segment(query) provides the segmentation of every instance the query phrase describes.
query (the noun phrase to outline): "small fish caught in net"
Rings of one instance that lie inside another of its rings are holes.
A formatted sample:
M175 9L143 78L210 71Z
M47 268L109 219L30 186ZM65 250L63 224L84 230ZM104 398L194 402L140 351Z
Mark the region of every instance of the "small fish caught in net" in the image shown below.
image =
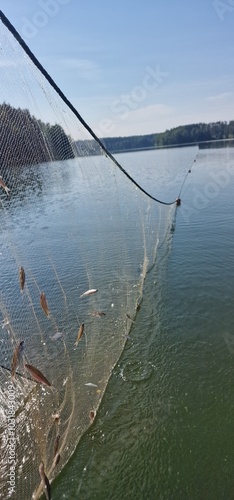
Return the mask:
M38 499L71 457L83 433L94 420L111 373L123 349L133 321L141 304L144 280L148 270L154 263L171 222L175 206L160 205L145 195L123 173L59 96L32 61L4 23L1 20L1 50L0 153L0 250L1 272L0 307L0 445L1 449L0 468L0 498Z

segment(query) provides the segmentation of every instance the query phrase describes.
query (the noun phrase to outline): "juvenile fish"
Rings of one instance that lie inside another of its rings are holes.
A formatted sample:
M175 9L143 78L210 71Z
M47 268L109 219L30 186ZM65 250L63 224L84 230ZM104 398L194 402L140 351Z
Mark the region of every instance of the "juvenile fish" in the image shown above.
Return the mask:
M21 291L23 291L25 283L25 272L23 267L21 266L19 269L19 275L20 287Z
M85 292L81 295L80 294L80 298L87 296L88 296L97 292L99 290L95 289L91 289Z
M47 500L51 500L51 488L50 483L45 473L44 468L44 464L42 461L39 467L39 471L45 494Z
M81 338L83 334L84 330L84 324L83 322L80 326L77 337L75 344L77 346L79 341Z
M12 359L11 369L12 379L13 377L14 379L16 370L21 361L24 349L24 341L21 341L17 346L14 351Z
M41 306L47 317L49 317L50 312L48 306L46 297L44 292L42 292L40 298L40 302Z
M92 387L96 387L94 388L99 387L95 384L91 383L86 383L85 386Z
M6 185L2 178L2 176L0 176L0 185L6 192L8 196L9 194L10 189L6 186Z
M43 374L36 368L29 364L25 364L26 369L27 369L32 377L38 382L42 384L44 384L50 387L51 387L51 384Z

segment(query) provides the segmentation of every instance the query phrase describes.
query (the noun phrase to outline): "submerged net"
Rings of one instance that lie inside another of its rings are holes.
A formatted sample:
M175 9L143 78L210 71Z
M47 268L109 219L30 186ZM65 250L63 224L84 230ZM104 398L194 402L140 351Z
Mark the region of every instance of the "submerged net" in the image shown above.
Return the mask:
M39 465L43 460L47 477L52 481L69 459L83 433L93 421L112 371L122 351L141 302L144 281L147 271L153 265L172 219L174 207L157 204L139 190L122 172L94 139L36 67L5 25L1 23L1 54L0 147L1 153L0 176L0 249L1 271L0 308L0 448L0 498L38 498L43 490L38 470ZM14 350L21 341L25 342L22 360L16 368L15 379L10 375ZM51 387L37 382L24 364L29 364L38 369L50 383ZM20 283L19 271L22 266L25 273L25 284ZM44 292L49 312L41 304L41 297ZM76 345L77 336L83 323L84 331ZM98 290L91 294L81 297L87 290Z

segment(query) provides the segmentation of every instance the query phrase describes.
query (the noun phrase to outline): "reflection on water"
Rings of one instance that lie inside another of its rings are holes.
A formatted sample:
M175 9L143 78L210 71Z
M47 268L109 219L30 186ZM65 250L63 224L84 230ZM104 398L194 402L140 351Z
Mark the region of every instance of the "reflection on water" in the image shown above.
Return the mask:
M233 497L233 411L234 407L232 338L234 330L232 300L234 293L233 264L234 258L233 235L234 224L233 209L233 176L229 174L229 182L219 190L218 196L210 196L205 206L193 206L195 195L207 193L206 187L211 181L213 173L218 172L228 164L233 164L233 148L228 150L203 150L182 195L181 210L177 210L176 227L173 235L171 251L151 270L146 279L142 304L130 332L131 341L127 342L125 349L113 373L94 424L81 441L74 455L54 485L54 498L111 499L156 499L224 499ZM194 209L188 222L183 211L183 203Z
M141 299L146 271L153 266L156 256L160 254L160 245L167 237L173 211L170 207L160 207L150 201L138 190L105 158L99 157L92 159L88 157L64 162L57 162L24 169L12 173L11 191L14 195L7 197L1 192L1 229L0 236L2 271L0 306L1 320L5 324L0 336L3 346L0 355L0 364L4 367L0 373L3 392L1 402L3 410L2 429L6 428L7 399L6 394L13 350L20 341L25 340L25 363L32 365L41 372L52 385L52 389L39 386L30 381L22 366L18 367L20 374L16 379L16 425L19 430L17 445L17 456L20 467L17 471L17 488L24 500L36 490L36 496L40 493L38 473L38 462L44 461L49 478L53 479L69 459L83 433L90 425L90 411L95 413L98 409L111 373L128 339L129 330L134 322ZM52 416L57 413L61 414L59 427L61 460L55 470L53 451L57 431ZM149 368L133 364L127 376L144 380ZM25 269L25 288L20 290L19 273L20 265ZM86 325L78 346L74 346L81 323ZM41 303L42 293L46 298L50 313L47 317ZM81 298L82 293L91 289L98 289L97 293ZM57 332L62 332L62 338L55 342L51 340ZM94 315L92 311L105 311L105 316ZM2 463L6 479L6 460L3 456ZM0 494L6 495L2 481ZM26 490L24 480L30 481Z

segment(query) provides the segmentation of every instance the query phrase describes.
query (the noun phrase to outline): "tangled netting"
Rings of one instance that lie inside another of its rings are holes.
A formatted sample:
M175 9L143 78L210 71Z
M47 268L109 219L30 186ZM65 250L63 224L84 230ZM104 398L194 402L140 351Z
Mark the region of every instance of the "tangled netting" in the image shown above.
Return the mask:
M144 281L148 268L154 264L159 246L165 237L174 208L159 204L148 197L127 178L55 91L5 25L1 23L1 61L0 65L1 85L0 116L0 256L1 262L0 323L0 447L0 498L38 498L44 489L43 476L39 474L39 466L43 461L46 477L51 482L70 458L81 436L94 419L109 378L126 342L133 321L140 306Z

